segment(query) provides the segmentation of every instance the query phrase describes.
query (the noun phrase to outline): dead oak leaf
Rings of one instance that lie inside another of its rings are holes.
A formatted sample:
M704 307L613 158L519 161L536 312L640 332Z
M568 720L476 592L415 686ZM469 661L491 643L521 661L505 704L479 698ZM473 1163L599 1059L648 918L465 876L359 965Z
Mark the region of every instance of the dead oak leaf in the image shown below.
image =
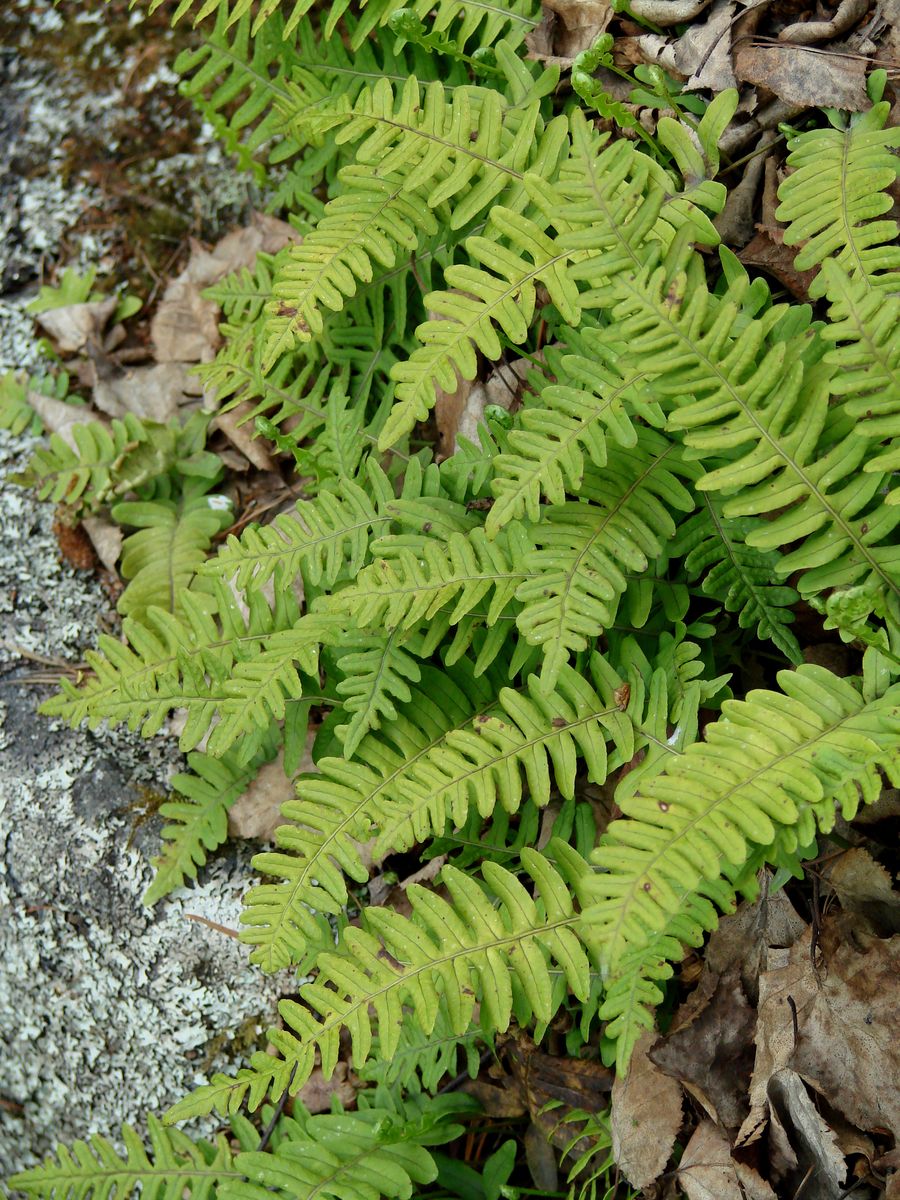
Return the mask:
M345 1108L355 1105L357 1091L364 1085L349 1069L346 1062L341 1061L336 1064L330 1077L326 1078L320 1066L316 1067L295 1097L314 1115L331 1111L333 1097L337 1097Z
M763 86L787 103L804 107L834 107L857 112L869 107L865 84L867 63L863 57L856 58L784 44L780 45L742 45L735 53L735 73L739 80Z
M745 997L737 968L733 968L729 973L719 979L711 1000L695 1018L679 1029L678 1013L673 1024L677 1026L650 1053L651 1061L683 1085L720 1127L736 1131L746 1116L748 1107L747 1092L754 1062L753 1044L757 1016Z
M760 978L756 1060L750 1087L751 1111L738 1136L738 1144L752 1142L760 1135L769 1107L769 1088L771 1077L788 1068L798 1073L861 1131L885 1128L900 1137L900 1044L896 1036L896 1013L900 1004L900 935L887 940L869 938L862 953L845 936L845 925L828 921L822 931L823 960L814 967L811 958L811 930L788 950L770 950L768 969Z
M62 306L36 314L36 321L55 341L60 352L64 354L76 353L84 348L90 339L100 340L104 327L119 303L118 297L113 296L106 299Z
M712 1121L704 1120L696 1129L686 1147L677 1172L679 1185L688 1200L777 1200L770 1185L748 1166L736 1163L732 1156L729 1140Z

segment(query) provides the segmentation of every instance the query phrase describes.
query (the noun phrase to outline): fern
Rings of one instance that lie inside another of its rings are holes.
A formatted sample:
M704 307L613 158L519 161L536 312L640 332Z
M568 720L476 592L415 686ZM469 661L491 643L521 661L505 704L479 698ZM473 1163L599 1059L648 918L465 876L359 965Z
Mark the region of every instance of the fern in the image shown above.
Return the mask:
M175 500L127 501L115 505L112 510L113 518L120 524L138 527L138 531L127 537L122 546L121 565L122 575L130 581L118 602L118 610L125 616L144 621L151 606L181 616L183 593L205 559L214 535L230 523L232 518L230 503L226 497L208 493L206 483Z
M432 1101L426 1113L417 1112L414 1104L391 1105L383 1101L355 1112L310 1116L298 1101L292 1116L279 1118L270 1151L247 1149L259 1139L254 1129L238 1119L233 1124L244 1148L233 1154L223 1136L213 1145L202 1141L194 1142L178 1131L167 1131L154 1116L149 1115L149 1151L127 1124L121 1131L126 1153L123 1159L104 1138L96 1135L88 1143L76 1142L71 1150L62 1147L41 1166L13 1176L11 1184L26 1195L38 1198L66 1196L76 1200L107 1200L135 1193L158 1200L175 1194L195 1200L209 1200L213 1197L243 1200L258 1196L260 1191L294 1200L315 1195L342 1200L403 1200L411 1194L412 1185L428 1183L436 1177L437 1169L427 1147L451 1140L464 1128L452 1119L473 1107L466 1097L446 1097Z
M801 663L802 655L796 637L789 627L795 618L791 609L797 598L796 590L786 585L773 584L771 580L784 572L780 570L780 556L774 551L759 551L747 544L748 537L761 523L751 518L726 519L722 516L721 505L704 495L701 510L680 529L674 550L677 555L685 555L685 567L690 578L702 577L703 592L719 600L728 611L737 612L741 628L755 628L760 640L771 640L792 663Z
M766 861L796 873L816 836L900 774L900 503L900 365L896 346L898 255L888 190L898 170L885 104L792 137L779 211L800 268L821 268L810 291L823 307L781 303L718 242L720 139L738 104L735 92L718 96L692 121L664 115L640 143L596 129L578 102L600 103L590 73L610 47L611 34L574 64L574 94L523 55L521 38L540 16L531 0L498 6L474 0L362 0L315 7L309 0L180 0L174 18L212 19L178 60L186 89L245 167L274 189L302 239L209 289L224 313L221 350L200 372L209 408L236 409L297 480L295 506L213 547L228 518L207 499L221 466L204 447L205 420L171 431L140 423L83 428L76 451L52 441L28 477L44 493L135 527L124 549L123 642L104 637L87 673L44 707L70 721L126 723L150 736L180 709L192 773L177 778L150 902L194 875L226 832L228 807L280 744L292 775L305 759L310 712L317 706L312 756L244 902L241 938L264 971L297 966L305 979L265 1052L174 1106L170 1118L227 1112L240 1145L214 1182L189 1176L214 1151L183 1149L158 1173L130 1133L125 1159L109 1158L109 1186L90 1182L102 1143L30 1180L35 1195L103 1191L214 1192L238 1200L269 1194L407 1198L436 1177L426 1146L455 1135L450 1097L427 1097L514 1020L538 1039L563 1009L569 1048L595 1042L598 1015L622 1068L661 1001L686 946L698 947ZM317 1064L328 1077L347 1044L365 1081L356 1112L277 1119L266 1151L240 1108L296 1096ZM535 366L507 411L488 407L476 438L438 465L430 422L476 381L494 399L490 365L514 353ZM435 888L409 887L410 916L371 906L349 925L374 863L408 853L449 856ZM803 665L801 639L813 623L863 659L858 679ZM798 667L778 675L779 691L749 692L741 653L752 637ZM621 812L600 839L588 787ZM17 400L3 421L23 427Z
M553 1016L553 986L547 964L556 963L564 972L570 991L585 999L589 986L589 960L579 933L572 889L582 889L588 866L568 845L551 843L557 866L533 850L523 850L522 865L535 886L536 898L509 872L492 863L484 864L484 881L496 898L496 907L475 880L446 866L441 877L452 898L449 902L414 884L408 891L415 915L410 921L388 909L368 908L363 929L346 928L336 953L320 955L318 980L301 989L302 1004L286 1000L279 1005L286 1029L269 1033L280 1059L258 1054L236 1077L218 1076L167 1113L169 1121L210 1111L231 1112L246 1098L253 1109L269 1091L275 1100L284 1090L297 1091L312 1071L317 1050L329 1075L337 1059L341 1029L351 1032L354 1064L361 1066L368 1060L373 1034L371 1007L377 1020L382 1060L391 1060L398 1046L404 1005L408 1003L419 1027L427 1034L434 1028L443 999L451 1029L461 1035L468 1029L477 997L481 1002L481 1024L487 1030L506 1030L514 1012L524 1021L532 1014L545 1025ZM382 956L382 946L394 962Z
M105 1138L95 1134L88 1142L75 1142L70 1150L60 1145L55 1160L51 1155L42 1165L12 1176L10 1185L29 1196L50 1198L63 1196L74 1200L109 1200L135 1192L139 1186L143 1196L156 1200L176 1194L188 1194L192 1200L211 1200L228 1179L243 1177L225 1140L221 1137L215 1146L202 1142L195 1143L179 1131L166 1129L157 1118L148 1114L149 1150L145 1148L137 1134L127 1125L122 1126L123 1158Z
M159 809L160 816L169 823L162 828L163 847L161 854L152 860L155 871L154 879L143 898L146 905L151 906L189 879L196 879L198 867L205 864L208 852L223 844L227 835L228 809L248 789L260 766L274 755L277 743L269 729L261 747L248 762L241 762L236 755L225 755L220 760L196 751L188 756L189 773L179 773L172 778L172 788L185 799L166 801Z
M711 891L718 907L729 907L734 891L722 881L723 869L738 870L750 859L750 845L770 846L781 826L791 827L794 846L809 845L818 826L826 832L833 827L836 802L847 820L853 817L861 798L871 802L880 792L879 768L897 770L900 723L900 688L868 701L848 682L817 666L800 666L797 671L779 673L780 692L753 692L744 701L725 701L722 719L707 728L704 742L693 744L620 803L626 818L611 824L592 859L602 872L592 877L590 888L593 900L584 917L601 948L599 957L609 978L625 977L630 988L637 984L626 956L645 952L655 961L661 956L658 947L650 948L654 938L670 934L669 922L680 913L678 940L693 945L715 922L715 910L709 901L698 908L693 899ZM618 1018L624 1030L641 1012L623 1006ZM627 1032L623 1046L634 1040Z
M477 32L481 45L490 45L503 33L510 32L522 38L527 30L537 25L538 19L529 0L514 0L510 7L501 7L475 0L440 0L436 6L428 0L413 0L412 4L395 0L361 0L365 16L358 25L352 46L356 50L375 27L386 25L392 13L402 8L410 8L421 18L436 8L435 30L443 30L461 13L462 21L457 35L462 44ZM173 17L173 23L192 13L195 24L223 9L229 26L251 12L252 0L229 0L212 0L181 0ZM283 36L289 36L312 7L312 0L291 0L289 16L283 27ZM258 34L278 11L279 0L263 0L256 13L253 28L254 34ZM330 37L339 18L349 6L343 1L333 8L324 32L325 37ZM148 12L153 13L164 0L150 0Z
M72 426L73 447L58 434L51 435L48 445L37 449L25 470L16 477L16 482L35 489L39 498L65 503L74 507L94 508L115 494L121 494L157 477L174 465L176 441L170 429L139 420L132 414L127 414L123 420L115 419L108 425L99 421L88 421Z
M60 693L46 701L41 710L48 715L62 717L75 726L85 719L93 729L104 719L114 726L124 723L148 737L159 731L172 708L185 708L188 716L179 743L183 750L193 749L207 733L219 706L241 707L227 684L236 667L258 656L272 632L290 627L297 618L297 604L289 592L279 592L273 608L259 593L250 598L248 615L244 616L229 589L217 586L210 594L192 591L180 595L184 614L180 617L159 608L148 608L144 623L127 617L123 622L124 642L101 635L97 652L88 651L86 657L93 674L77 686L63 678Z
M893 207L887 190L898 174L898 160L889 150L900 146L900 130L884 128L891 106L883 100L864 113L854 114L846 127L835 117L831 128L813 129L790 140L788 165L794 169L779 189L778 219L787 223L784 242L789 245L804 244L795 261L797 270L808 270L828 258L866 289L878 290L888 282L880 272L900 269L900 248L896 244L896 223L891 219L878 220ZM827 275L821 274L811 283L810 294L817 298L825 293Z
M573 651L582 650L613 622L619 598L627 587L622 567L641 573L662 550L664 538L676 532L669 509L690 510L694 501L668 465L678 466L671 444L645 430L636 449L612 451L602 471L592 467L586 471L580 491L583 500L547 508L533 534L538 549L527 557L532 577L518 586L515 597L524 605L516 623L529 642L541 646L544 657L542 677L546 686L552 688L559 671Z

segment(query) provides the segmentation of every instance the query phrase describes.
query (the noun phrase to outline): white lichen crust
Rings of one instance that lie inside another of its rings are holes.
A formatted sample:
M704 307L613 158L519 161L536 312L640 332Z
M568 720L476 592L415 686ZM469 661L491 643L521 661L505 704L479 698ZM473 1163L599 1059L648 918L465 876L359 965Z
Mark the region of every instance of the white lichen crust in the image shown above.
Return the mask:
M97 1131L115 1135L122 1119L138 1123L145 1110L160 1111L232 1057L210 1059L210 1043L256 1014L261 1030L272 1018L279 984L249 967L244 949L233 939L185 916L191 912L233 929L238 923L241 892L250 874L248 851L229 850L202 873L201 883L148 911L140 901L151 876L148 860L158 844L159 818L135 828L134 804L142 787L159 790L183 762L172 740L122 733L75 731L35 714L36 704L49 690L28 681L42 665L7 648L12 643L33 654L75 660L95 640L98 621L109 616L110 604L96 580L63 564L52 531L52 511L7 484L0 493L0 640L0 768L0 1175L33 1163L56 1143ZM12 438L0 433L0 461L15 466Z

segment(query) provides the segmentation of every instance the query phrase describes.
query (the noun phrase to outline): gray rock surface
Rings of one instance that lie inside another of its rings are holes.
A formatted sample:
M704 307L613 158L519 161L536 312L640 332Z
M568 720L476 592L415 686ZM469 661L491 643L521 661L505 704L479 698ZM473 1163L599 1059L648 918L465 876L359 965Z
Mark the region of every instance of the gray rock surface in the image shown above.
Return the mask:
M201 873L200 883L147 911L140 899L151 877L149 858L158 844L159 818L136 827L133 806L143 788L159 790L183 763L172 738L143 739L125 732L73 730L35 714L36 704L50 690L29 681L46 667L13 651L77 661L111 608L96 580L61 563L50 510L8 484L0 489L0 722L0 1176L33 1163L57 1143L97 1131L115 1135L122 1119L140 1124L147 1108L157 1112L234 1059L214 1054L222 1033L263 1031L272 1018L281 980L268 979L248 966L245 952L235 940L185 916L191 912L230 928L237 927L241 895L249 874L249 851L231 848ZM7 469L21 453L8 436L0 433L0 464Z
M0 484L0 1150L0 1178L35 1162L60 1142L99 1132L115 1137L123 1119L142 1127L146 1110L159 1111L218 1069L230 1069L237 1061L233 1050L221 1053L227 1037L240 1031L242 1045L264 1032L287 981L267 979L248 965L246 953L234 939L187 917L188 912L234 929L249 870L250 847L229 847L202 872L199 884L148 910L141 903L159 837L160 819L134 826L143 789L159 792L184 763L172 738L143 739L125 732L73 730L36 714L36 706L51 688L34 680L49 673L41 658L78 662L101 628L114 632L112 606L96 579L64 565L52 530L53 510L9 484ZM0 371L41 368L31 319L24 311L47 267L61 257L79 269L111 270L105 236L71 231L71 224L99 197L86 177L66 172L64 144L109 128L109 149L127 102L125 91L175 83L164 59L146 79L105 42L106 5L80 4L64 17L89 26L83 44L91 72L60 72L38 54L39 43L71 31L51 0L11 0L0 27ZM198 215L203 231L229 226L254 199L244 177L235 173L208 130L200 130L194 159L148 160L140 186L157 187L156 172L174 171L187 189L177 202ZM0 431L0 477L24 464L30 444ZM17 45L2 45L3 32L12 27ZM136 24L134 56L141 56L140 34Z

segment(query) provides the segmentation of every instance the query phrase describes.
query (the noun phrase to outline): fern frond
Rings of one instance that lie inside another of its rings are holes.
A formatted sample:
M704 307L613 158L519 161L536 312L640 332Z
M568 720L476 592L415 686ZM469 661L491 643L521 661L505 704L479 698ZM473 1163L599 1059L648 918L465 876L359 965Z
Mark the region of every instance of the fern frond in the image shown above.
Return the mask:
M16 483L36 489L39 498L78 507L95 507L114 495L132 489L157 476L165 473L174 462L176 441L171 429L140 420L130 412L122 420L114 419L108 424L101 421L88 421L72 426L72 437L76 444L74 450L58 433L51 434L48 445L37 448L25 470L13 478Z
M478 266L458 265L448 267L443 276L448 290L426 296L427 309L439 315L418 328L417 337L425 344L391 372L397 383L394 405L378 443L385 449L427 416L435 402L438 386L450 392L457 386L456 378L473 379L477 370L476 349L495 362L503 350L495 325L509 341L519 345L526 340L535 310L537 285L542 283L565 322L577 323L580 313L578 290L565 269L570 253L562 249L533 222L497 204L491 209L491 225L496 237L470 237L465 244L468 256Z
M826 260L822 268L827 297L831 304L830 321L820 331L821 338L834 347L823 358L837 372L830 382L831 394L846 397L845 410L857 423L855 431L865 437L876 439L900 437L900 341L896 333L900 323L900 272L895 272L886 282L891 291L869 289L863 280L854 280L832 260Z
M352 165L339 172L340 191L330 200L314 229L283 258L277 273L267 324L268 344L264 358L271 363L295 343L320 336L324 327L322 308L340 312L347 298L356 294L358 282L369 283L376 274L376 267L394 268L399 252L413 253L418 249L422 236L434 236L438 231L438 224L429 206L409 188L405 174L386 174L381 167Z
M748 537L764 523L749 517L727 520L722 514L720 501L703 494L700 509L679 531L672 553L686 556L684 565L690 579L701 577L704 593L718 599L728 611L737 613L740 628L755 628L760 639L771 640L792 663L803 662L798 640L789 627L794 619L792 608L799 596L792 587L771 582L786 572L779 570L781 556L773 550L757 550L747 543Z
M259 1200L259 1196L271 1196L277 1200L305 1200L309 1197L328 1197L334 1200L409 1200L415 1184L428 1184L436 1178L438 1170L429 1151L406 1135L402 1123L385 1110L369 1110L317 1116L304 1120L301 1134L288 1134L273 1152L245 1151L236 1160L247 1180L226 1180L217 1191L218 1200Z
M489 677L475 678L470 664L463 662L443 673L423 664L423 688L413 688L409 704L401 705L398 718L378 733L367 736L357 750L355 760L322 757L316 765L320 775L304 777L297 785L299 799L282 805L282 813L292 824L280 827L275 834L278 850L257 855L253 864L260 873L283 882L262 884L249 890L245 898L242 939L256 947L250 957L266 971L277 970L302 957L307 940L318 933L311 910L338 914L348 899L344 875L360 883L369 877L359 853L359 845L369 837L382 794L387 808L399 795L405 772L443 742L448 731L468 725L477 709L488 707L495 694Z
M120 572L129 582L119 599L117 609L126 617L146 622L148 610L153 606L181 616L183 612L183 595L208 553L213 537L232 522L231 502L224 496L205 493L208 485L204 484L200 495L195 488L175 500L142 500L121 502L113 507L112 516L117 523L138 528L123 541Z
M563 504L567 493L577 494L582 484L586 458L598 468L606 465L608 437L622 447L633 447L637 441L631 405L626 405L623 398L633 390L633 380L626 384L597 357L588 357L591 347L589 333L578 338L574 330L563 333L563 343L572 342L580 352L563 354L551 348L546 353L548 365L557 381L543 388L536 399L527 401L506 437L503 450L493 459L492 491L496 500L486 519L486 531L491 537L510 520L526 515L531 522L539 521L541 495L552 504ZM661 426L662 414L643 405L639 414Z
M454 32L461 45L478 32L480 45L491 45L503 34L513 42L521 40L527 31L538 24L536 6L529 0L513 0L510 5L500 5L479 0L418 0L361 0L364 17L356 27L352 45L357 50L374 28L386 25L391 15L400 8L411 8L420 19L434 12L434 30L443 32L458 16L462 18L459 30ZM181 0L172 19L174 24L191 13L195 25L222 9L228 26L253 11L253 0ZM290 13L284 25L283 36L290 35L313 6L313 0L289 0ZM280 0L263 0L255 10L253 32L255 37L279 9ZM348 10L346 0L334 5L323 35L330 39L338 19ZM153 13L165 0L150 0L148 12Z
M464 661L442 678L431 668L422 666L424 690L413 689L410 702L400 708L398 720L361 742L354 761L326 757L317 763L320 774L298 783L299 799L282 805L283 816L293 823L277 830L278 851L257 856L253 863L259 871L285 881L254 888L245 899L242 939L258 946L251 957L268 971L298 960L314 930L309 910L339 912L348 899L344 874L360 883L368 877L358 847L376 832L375 854L381 857L444 831L448 821L461 826L471 810L488 818L497 806L514 813L522 803L526 782L532 802L543 807L551 797L551 777L563 796L572 796L579 754L584 759L590 778L599 783L608 777L607 740L612 765L631 761L636 745L631 721L612 695L621 679L597 676L598 691L575 671L564 669L554 693L544 694L533 677L523 693L474 677L471 664ZM635 712L642 702L642 690L634 684Z
M561 841L548 844L556 865L534 850L523 849L521 864L534 886L534 897L512 873L490 862L483 866L484 885L449 866L440 875L451 900L413 884L408 890L414 918L407 919L388 908L366 908L363 929L346 928L337 951L320 955L318 980L301 989L302 1004L285 1000L279 1006L286 1029L269 1031L280 1060L260 1053L235 1077L218 1076L167 1113L169 1121L211 1110L234 1112L246 1096L254 1108L268 1091L276 1100L288 1084L286 1070L294 1073L288 1090L297 1091L312 1072L318 1050L326 1077L334 1069L342 1030L351 1033L354 1065L361 1066L369 1059L376 1017L382 1060L390 1061L398 1047L405 1006L409 1006L419 1027L428 1035L434 1027L443 1002L452 1031L462 1034L468 1030L476 1002L480 1001L481 1025L487 1031L507 1029L515 1008L517 1019L549 1022L559 1001L549 969L551 963L563 970L569 991L584 999L589 991L589 963L575 905L590 869L583 859Z
M207 733L220 707L234 701L228 685L238 665L257 656L273 632L291 627L298 619L297 603L289 589L277 591L273 608L258 591L247 596L248 612L245 616L229 588L217 585L210 594L190 590L181 595L182 616L178 617L159 608L148 609L144 623L128 618L122 623L125 643L104 635L99 639L98 651L87 651L86 658L93 674L76 686L64 677L60 682L61 691L42 704L42 713L61 717L74 726L87 719L89 729L106 719L113 726L123 723L149 737L160 730L171 709L186 708L188 718L179 742L182 751L192 750Z
M333 490L322 489L314 500L298 502L294 514L281 514L268 526L250 526L238 537L232 535L216 556L204 566L205 573L224 578L233 577L237 587L259 589L275 573L288 580L295 578L302 571L313 585L331 587L345 568L352 576L358 574L367 556L369 540L372 532L389 524L391 516L380 513L364 488L352 479L337 480Z
M204 6L216 15L215 25L198 45L181 51L173 67L182 78L181 91L192 99L223 141L227 152L238 155L243 166L254 168L258 178L266 175L254 162L254 156L264 149L267 160L274 163L286 161L301 151L302 146L286 132L276 106L278 99L287 99L285 84L298 65L297 36L285 30L283 17L277 6L251 39L251 16L229 14L227 3Z
M657 775L644 779L634 793L618 799L626 818L611 823L592 859L602 871L592 877L589 889L594 900L584 916L600 946L601 963L610 979L624 977L626 955L643 952L656 937L666 932L674 915L689 913L696 897L712 895L718 908L729 905L734 890L722 876L740 869L751 855L751 845L770 846L780 828L792 827L794 846L809 845L817 826L827 832L833 826L836 802L850 819L862 798L871 802L881 791L879 768L897 763L900 727L900 686L873 700L865 700L852 683L816 666L805 665L777 676L782 692L752 691L744 701L725 701L722 719L707 727L704 741L688 746L682 755L667 760ZM676 937L691 944L715 923L715 908L707 902L682 932Z
M220 1137L215 1146L202 1142L195 1143L179 1130L167 1130L155 1116L148 1114L149 1148L145 1148L137 1133L127 1125L121 1126L125 1157L121 1156L106 1138L96 1134L87 1142L77 1141L69 1148L62 1146L42 1164L13 1176L9 1185L28 1196L49 1200L64 1197L68 1200L120 1200L140 1189L140 1194L148 1200L165 1200L174 1195L187 1195L192 1200L215 1200L217 1189L230 1179L237 1180L243 1178L224 1137Z
M277 748L278 740L274 728L268 731L261 747L247 763L236 755L226 755L219 759L198 751L188 755L189 773L179 773L171 780L172 788L184 798L179 800L171 799L160 806L159 815L169 823L160 831L163 847L160 854L152 859L155 875L143 898L145 905L150 906L197 875L197 869L206 863L207 854L225 842L227 836L228 812L232 805L249 787L261 765L272 758Z
M149 1146L146 1150L134 1130L123 1125L124 1159L99 1134L70 1148L62 1147L41 1166L17 1174L10 1182L17 1191L40 1200L125 1200L134 1193L152 1200L257 1200L260 1195L296 1200L317 1196L341 1200L408 1200L414 1184L428 1184L438 1172L426 1145L438 1145L459 1135L463 1127L452 1119L473 1104L464 1097L443 1097L430 1102L423 1113L413 1104L388 1106L376 1103L357 1111L310 1116L298 1101L292 1116L279 1118L270 1149L232 1152L224 1135L214 1145L201 1141L193 1142L178 1130L166 1130L154 1116L148 1116ZM239 1138L242 1145L257 1143L259 1134L239 1116L233 1123L239 1135L245 1127L250 1135Z
M380 728L383 722L397 719L397 702L408 702L411 698L410 683L418 683L421 677L421 662L407 649L402 638L394 631L385 636L351 633L341 639L340 655L335 662L343 677L335 688L343 700L343 708L351 717L348 723L337 727L338 736L342 738L344 756L352 757L366 733Z
M893 201L888 190L898 175L900 160L889 151L900 146L900 131L896 126L885 129L891 105L883 100L864 113L852 115L848 126L808 130L789 141L788 166L794 169L779 186L778 219L788 224L783 239L788 246L804 243L795 260L797 270L809 270L830 258L866 290L883 290L881 272L900 269L900 247L897 243L897 224L892 219L878 219L891 211ZM817 299L825 293L826 277L821 273L810 283L810 295Z
M540 645L544 658L541 679L551 689L560 669L573 651L582 650L613 622L619 599L626 587L625 570L642 573L676 531L671 510L690 511L694 501L674 472L679 471L677 446L650 430L644 430L634 449L611 448L604 468L587 467L580 492L582 500L546 507L541 521L530 531L537 547L526 559L532 577L519 584L515 597L523 606L516 625L531 645Z
M529 544L521 526L511 525L492 543L479 525L466 534L453 531L445 541L432 536L410 550L401 538L381 540L376 546L381 555L359 572L354 583L322 599L322 611L343 613L362 628L411 631L448 609L447 625L458 624L477 607L485 609L484 619L489 626L500 618L522 580L533 573L524 562Z

